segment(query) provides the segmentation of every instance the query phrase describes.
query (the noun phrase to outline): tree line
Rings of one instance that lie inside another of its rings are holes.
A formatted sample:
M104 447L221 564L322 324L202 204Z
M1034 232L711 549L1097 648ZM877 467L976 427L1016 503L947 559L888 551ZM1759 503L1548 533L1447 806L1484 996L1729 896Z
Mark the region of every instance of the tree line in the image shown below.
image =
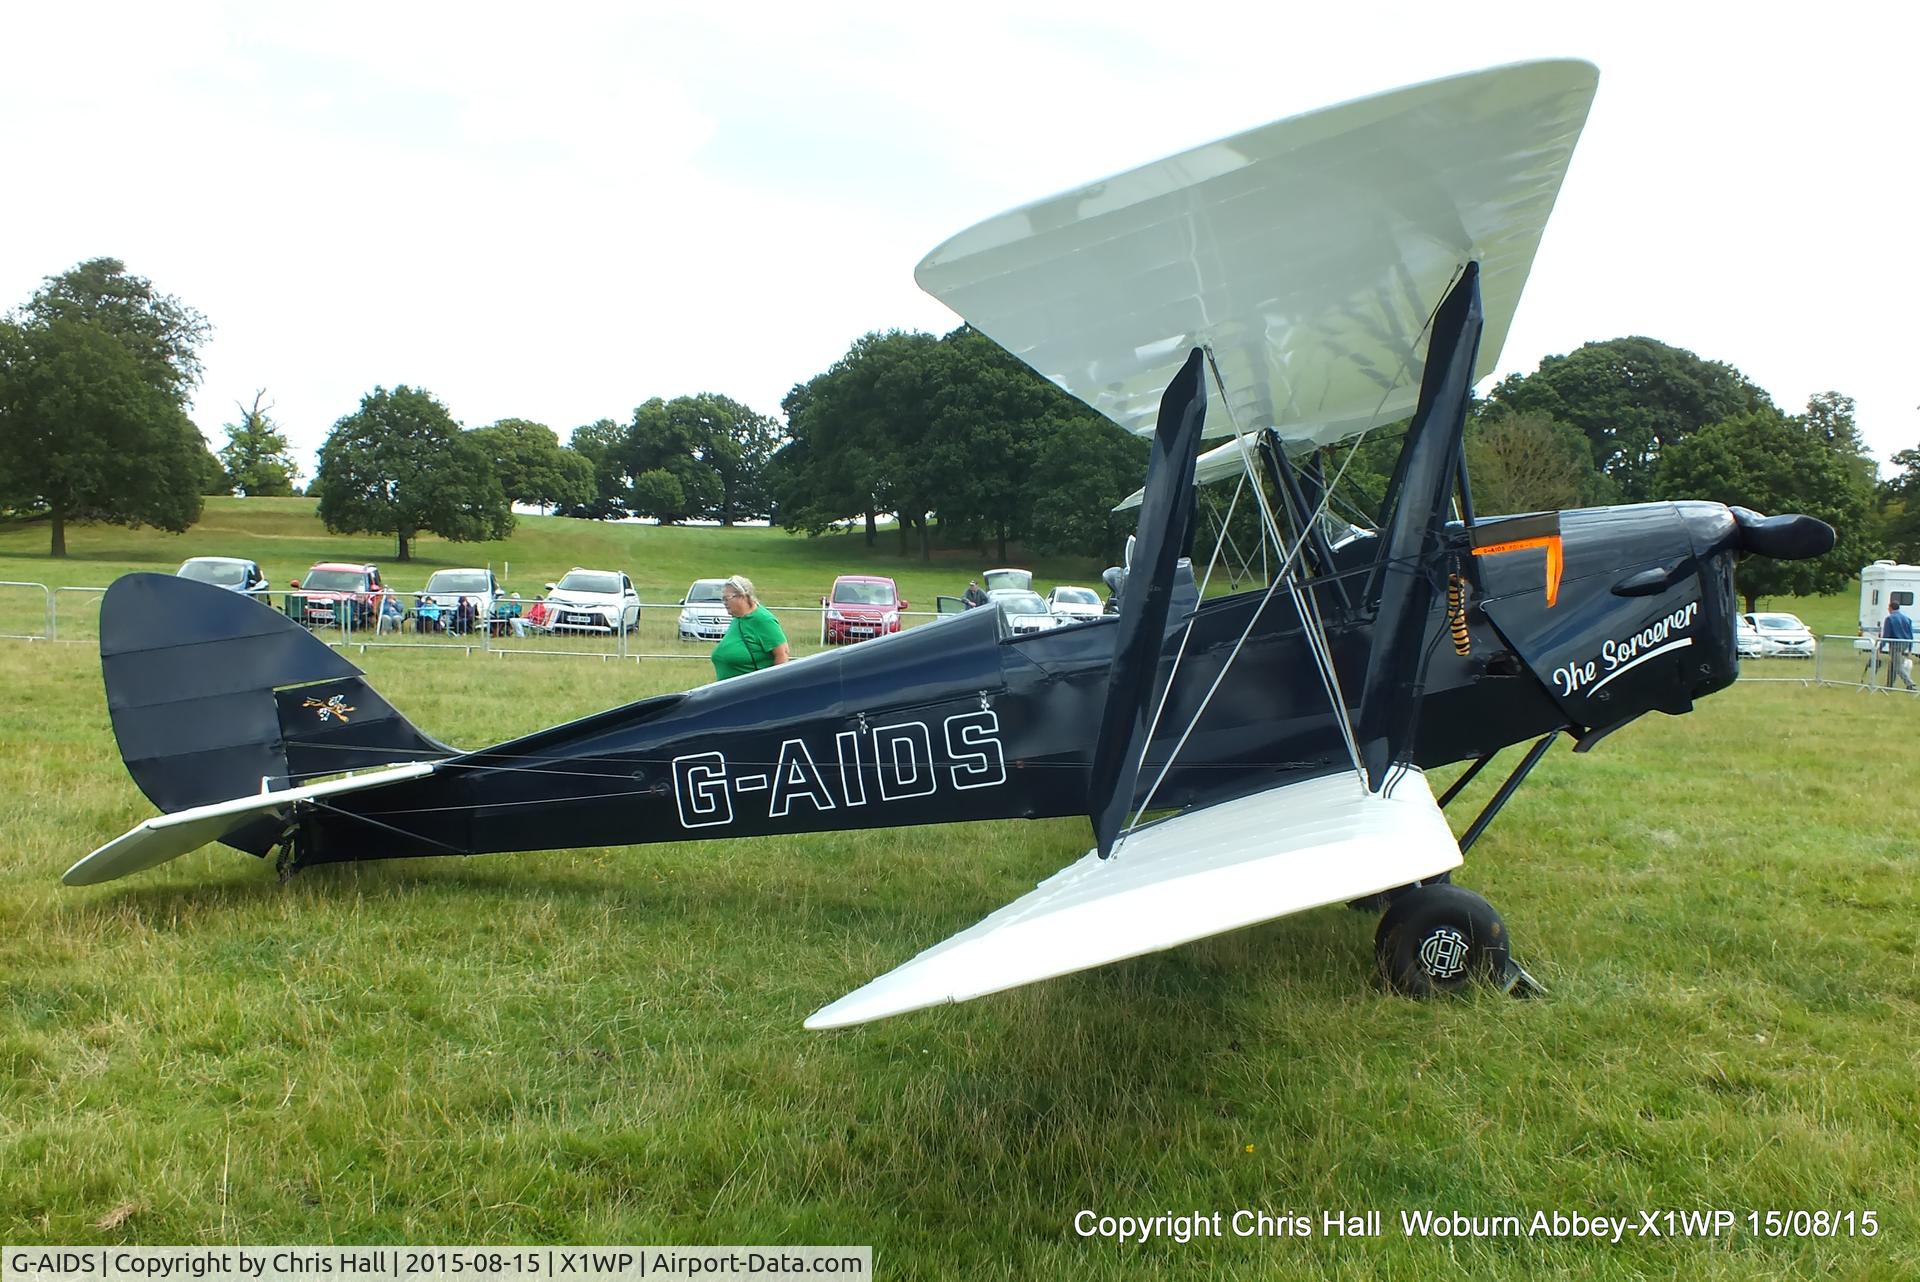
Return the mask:
M574 429L565 444L549 426L519 417L465 430L426 389L376 387L331 428L308 489L330 531L392 533L401 561L421 531L456 540L498 539L512 528L514 502L584 519L768 520L809 536L856 523L876 545L883 516L894 524L900 554L929 558L936 547L967 547L1005 560L1013 547L1111 559L1131 522L1110 509L1142 479L1147 448L965 325L943 336L893 330L862 335L832 367L791 388L776 419L719 393L645 400L624 422L607 417ZM1815 562L1752 561L1739 567L1739 589L1749 598L1840 590L1876 554L1920 560L1920 445L1893 456L1894 475L1882 482L1857 433L1852 399L1831 391L1788 413L1736 368L1644 336L1590 343L1502 381L1474 405L1466 441L1476 509L1487 514L1692 497L1820 516L1841 533L1835 552ZM63 555L66 523L87 519L182 530L198 518L203 493L295 494L301 477L263 391L241 406L217 457L185 414L210 326L200 313L103 257L53 277L0 323L0 515L49 521L53 555ZM1339 458L1361 511L1385 490L1397 444L1394 424Z
M1749 557L1736 568L1736 585L1750 612L1760 596L1805 595L1841 591L1889 544L1885 487L1857 429L1853 399L1834 391L1814 395L1802 413L1786 412L1736 368L1643 336L1587 344L1570 354L1547 357L1533 373L1504 378L1477 407L1467 443L1476 510L1494 512L1660 500L1701 499L1748 507L1764 513L1800 512L1829 522L1839 535L1833 552L1806 562Z

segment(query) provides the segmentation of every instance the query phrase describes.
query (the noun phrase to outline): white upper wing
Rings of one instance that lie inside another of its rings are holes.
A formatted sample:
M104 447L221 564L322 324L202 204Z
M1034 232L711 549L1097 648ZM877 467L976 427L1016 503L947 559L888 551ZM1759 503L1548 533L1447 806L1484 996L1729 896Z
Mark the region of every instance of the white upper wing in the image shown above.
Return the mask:
M921 286L1039 372L1128 430L1150 433L1161 393L1194 345L1211 345L1225 382L1229 413L1209 413L1208 435L1277 425L1288 442L1325 444L1409 413L1416 402L1428 317L1465 261L1479 260L1486 324L1475 377L1492 373L1597 84L1597 69L1581 61L1545 61L1509 66L1426 83L1283 120L988 219L937 247L915 270Z

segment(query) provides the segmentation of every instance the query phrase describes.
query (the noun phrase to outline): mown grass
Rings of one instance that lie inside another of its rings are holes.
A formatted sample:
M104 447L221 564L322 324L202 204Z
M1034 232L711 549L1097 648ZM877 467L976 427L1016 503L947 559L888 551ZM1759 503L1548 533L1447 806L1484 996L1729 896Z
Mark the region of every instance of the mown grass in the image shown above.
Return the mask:
M1742 684L1682 718L1649 717L1579 757L1556 750L1473 852L1461 877L1500 906L1549 998L1415 1003L1382 995L1370 978L1372 916L1329 909L982 1001L825 1036L800 1029L805 1014L1013 898L1085 848L1084 822L1050 821L320 868L280 885L262 863L218 849L103 888L59 887L70 860L150 813L117 762L93 658L84 646L0 646L0 1155L0 1238L7 1241L866 1242L886 1275L1341 1277L1907 1277L1920 1273L1914 833L1920 806L1898 763L1920 705L1901 697L1790 685ZM507 662L378 649L354 656L387 695L427 730L469 747L687 682L685 665ZM1719 1208L1877 1210L1876 1239L1574 1242L1403 1239L1399 1210L1493 1214ZM1245 1208L1287 1213L1385 1211L1384 1238L1119 1243L1076 1237L1077 1210L1135 1214ZM1495 786L1483 778L1456 805L1463 824Z

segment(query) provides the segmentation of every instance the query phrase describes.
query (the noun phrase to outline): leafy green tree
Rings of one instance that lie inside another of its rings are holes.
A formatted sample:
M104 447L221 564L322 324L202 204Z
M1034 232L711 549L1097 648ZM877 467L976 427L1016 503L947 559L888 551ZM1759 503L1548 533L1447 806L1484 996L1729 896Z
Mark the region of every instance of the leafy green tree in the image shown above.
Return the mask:
M513 513L483 445L461 429L444 407L427 392L400 385L391 391L378 387L364 397L358 410L338 421L320 451L313 491L319 496L318 513L329 532L393 533L396 537L396 559L410 561L415 535L427 531L456 542L505 538L514 527Z
M1771 399L1733 367L1645 337L1627 337L1587 344L1568 355L1547 357L1533 374L1508 376L1490 393L1493 410L1534 413L1577 427L1588 439L1594 464L1615 483L1626 502L1651 499L1661 451L1700 428L1748 411L1774 411Z
M0 326L0 502L23 512L46 512L51 520L50 554L65 556L65 525L76 518L182 530L198 518L215 460L184 410L200 371L197 352L210 330L203 316L109 257L86 261L46 281L27 303Z
M894 330L865 334L828 370L792 390L783 402L792 442L781 451L776 496L782 525L816 535L848 519L865 518L868 544L875 542L877 513L896 510L901 515L903 540L914 503L926 490L916 434L923 429L927 404L923 376L939 341L930 334Z
M1837 534L1836 547L1824 557L1798 562L1754 556L1743 559L1736 572L1738 587L1750 612L1760 596L1807 595L1844 590L1868 555L1864 528L1870 501L1869 491L1857 481L1847 452L1836 447L1805 421L1768 408L1744 412L1691 433L1666 447L1656 478L1656 492L1660 498L1711 500L1750 508L1765 514L1804 513L1832 524Z
M773 523L791 530L805 527L793 518L793 513L809 509L815 501L811 488L813 478L811 452L806 441L790 438L769 461L766 478ZM868 545L873 543L874 530L869 524Z
M1859 484L1870 488L1877 483L1878 466L1860 434L1855 419L1856 403L1853 398L1835 391L1826 391L1810 397L1804 420L1809 428L1847 461L1850 470Z
M1920 561L1920 447L1895 452L1891 460L1895 474L1875 488L1875 512L1878 522L1876 545L1883 554L1908 563Z
M555 466L548 497L544 500L535 498L532 502L549 504L556 513L592 501L596 492L594 467L591 460L568 447L562 446L554 462Z
M676 513L685 511L687 507L685 492L680 479L669 470L655 468L635 476L629 491L630 502L634 511L641 514Z
M174 297L156 292L148 279L129 274L120 259L100 258L85 261L56 277L49 277L23 310L22 321L29 325L46 325L60 318L94 324L120 341L133 356L152 385L169 393L183 409L202 372L197 353L212 331L203 315Z
M1465 444L1475 513L1492 515L1555 510L1604 504L1612 500L1612 487L1593 465L1588 439L1577 429L1535 412L1511 412L1470 421Z
M1004 558L1009 541L1029 535L1038 496L1033 474L1045 426L1091 413L973 329L963 326L944 337L896 331L865 334L831 369L793 390L783 403L792 439L774 466L782 525L816 534L853 517L865 516L870 544L877 512L895 512L903 553L916 538L923 559L931 558L931 518L937 515L943 540L983 546L993 539Z
M1033 491L1045 497L1034 505L1027 542L1041 553L1085 555L1116 563L1125 538L1135 525L1132 513L1116 514L1111 508L1138 487L1145 473L1149 451L1148 442L1089 412L1041 423L1032 474Z
M595 494L593 465L587 458L562 446L550 427L520 418L508 418L470 432L485 451L509 501L543 506L578 507L591 503Z
M723 395L704 393L691 398L689 409L697 418L707 438L701 453L720 481L721 493L716 514L725 526L746 519L766 519L772 514L773 500L767 477L772 458L782 444L784 433L779 422Z
M895 515L901 555L908 553L911 539L918 543L923 561L931 559L930 517L942 502L942 483L948 478L935 447L942 436L957 429L950 415L937 423L933 409L952 391L942 342L924 334L893 337L870 351L861 374L867 401L858 409L866 418L865 435L879 465L874 501Z
M170 381L156 382L152 366L106 328L72 312L24 322L0 321L0 506L50 516L50 556L66 556L66 524L75 520L109 522L135 527L145 524L180 533L198 519L210 470L219 470L202 436L183 410Z
M627 506L637 515L653 517L664 525L717 514L725 491L721 477L707 457L712 445L711 429L695 398L684 397L668 402L656 396L635 409L626 445L625 466L634 481L627 494ZM640 484L652 472L673 480L674 486L664 485L659 476Z
M590 498L579 504L561 506L557 514L588 519L619 519L628 515L626 504L631 484L626 462L628 429L612 419L603 418L574 429L569 441L569 451L587 461L591 481Z
M265 392L257 391L251 407L235 403L240 412L240 421L225 425L229 443L218 452L226 480L223 492L235 492L248 497L292 495L299 472L286 438L261 404Z
M233 493L233 487L227 470L217 455L207 447L202 436L197 470L199 477L197 492L204 497L230 497Z
M992 538L999 560L1007 560L1009 538L1026 538L1038 503L1046 501L1033 476L1050 416L1061 423L1088 412L984 335L965 325L944 336L936 349L928 353L930 394L924 411L924 461L942 528L977 546Z

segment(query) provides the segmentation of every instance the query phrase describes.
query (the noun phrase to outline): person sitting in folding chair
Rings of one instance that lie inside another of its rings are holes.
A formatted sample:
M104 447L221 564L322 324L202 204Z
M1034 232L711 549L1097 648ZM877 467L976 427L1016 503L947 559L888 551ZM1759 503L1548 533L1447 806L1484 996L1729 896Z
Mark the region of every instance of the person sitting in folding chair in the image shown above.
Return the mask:
M381 634L388 631L401 632L406 612L397 594L387 593L382 596L376 631Z
M496 603L494 614L490 624L491 634L498 636L511 635L523 638L526 634L526 622L522 615L522 605L520 597L516 591L509 599Z

